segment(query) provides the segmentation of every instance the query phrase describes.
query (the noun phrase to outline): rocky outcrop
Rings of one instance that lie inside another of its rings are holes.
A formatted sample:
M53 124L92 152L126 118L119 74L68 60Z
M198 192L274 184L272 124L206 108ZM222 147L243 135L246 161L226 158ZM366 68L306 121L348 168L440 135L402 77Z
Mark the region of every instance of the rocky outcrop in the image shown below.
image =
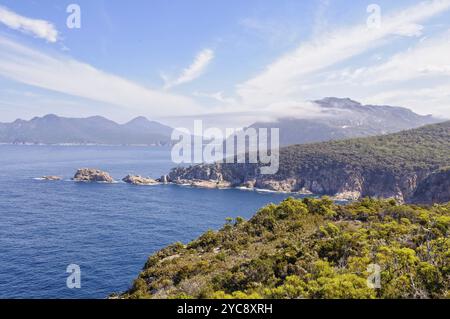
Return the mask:
M136 185L151 185L158 184L158 181L150 178L146 178L141 176L132 175L128 175L121 180L125 182L126 183Z
M414 193L410 201L412 203L429 204L450 202L450 166L439 170L431 174L420 183Z
M59 181L63 179L59 176L42 176L41 178L42 180L51 181Z
M159 182L164 184L168 184L169 182L169 177L168 175L165 175L161 176L161 178L157 180Z
M359 168L351 168L344 165L340 166L336 163L328 167L320 167L302 168L298 173L290 175L278 174L274 176L258 174L258 167L251 165L229 164L221 164L199 165L186 168L176 168L169 175L170 182L199 187L217 188L224 187L233 187L251 189L263 189L278 192L306 194L327 195L332 196L338 200L354 200L366 196L390 198L394 198L403 203L413 192L416 186L415 181L422 178L427 172L419 172L397 176L392 172L381 170L370 171Z
M114 182L113 178L109 175L109 173L96 169L88 168L81 168L83 169L78 169L76 173L73 178L74 181L81 182L99 182L110 183Z
M231 187L231 183L225 181L211 180L181 180L180 179L179 184L192 186L193 187L205 188L214 189L220 189L229 188Z
M189 168L175 168L166 176L166 180L172 183L196 187L205 188L228 188L233 187L238 185L232 181L228 180L223 177L221 170L221 164L216 164L214 165L200 165Z

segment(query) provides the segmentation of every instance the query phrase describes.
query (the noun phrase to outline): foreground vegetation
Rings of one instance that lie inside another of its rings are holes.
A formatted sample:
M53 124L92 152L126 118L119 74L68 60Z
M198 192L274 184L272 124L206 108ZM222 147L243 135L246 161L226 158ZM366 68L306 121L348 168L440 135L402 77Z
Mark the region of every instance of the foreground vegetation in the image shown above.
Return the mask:
M121 296L125 298L450 298L450 292L450 204L425 207L410 205L399 205L393 200L378 200L366 198L348 205L337 205L327 198L298 200L290 198L278 205L270 205L262 209L249 221L229 219L220 232L209 231L187 245L177 243L162 250L149 258L143 270L129 291ZM379 289L369 288L366 279L380 266L381 284Z

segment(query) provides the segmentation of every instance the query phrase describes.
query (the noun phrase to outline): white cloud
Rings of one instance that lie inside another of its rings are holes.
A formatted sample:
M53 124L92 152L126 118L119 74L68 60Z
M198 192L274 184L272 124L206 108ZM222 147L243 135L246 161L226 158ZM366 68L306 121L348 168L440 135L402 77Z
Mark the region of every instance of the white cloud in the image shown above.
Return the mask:
M383 104L406 106L421 114L429 114L431 113L435 116L450 119L450 81L449 83L432 87L412 90L410 89L397 89L379 93L365 98L365 102L384 105Z
M399 26L394 32L394 34L395 34L408 37L417 37L421 36L424 28L422 25L411 23L413 24L407 24Z
M209 98L217 101L221 103L229 104L233 104L236 103L235 99L230 97L225 97L223 92L221 91L212 93L200 92L197 91L193 93L194 96L199 97Z
M433 113L439 116L450 117L450 30L432 37L419 41L415 46L386 58L384 62L357 68L346 68L325 73L318 77L312 78L310 88L327 92L337 89L341 92L355 92L351 96L362 100L366 103L396 105L405 106L423 114Z
M197 54L196 58L190 66L183 70L181 74L175 79L171 80L164 76L162 77L165 81L165 89L167 89L186 83L190 82L196 79L202 75L208 66L214 58L214 52L210 49L205 49Z
M0 22L12 29L17 30L24 33L31 34L36 37L41 38L53 43L58 40L58 32L53 24L45 20L33 19L26 17L20 15L4 7L0 6Z
M427 1L390 15L384 14L380 29L369 29L365 24L332 32L300 45L297 49L283 56L265 68L263 72L238 86L238 94L242 99L243 105L257 107L294 98L301 98L303 93L300 89L303 82L308 81L309 76L336 64L363 53L372 48L379 46L390 36L400 34L415 37L422 28L416 24L450 9L450 0Z
M33 86L92 100L115 105L122 109L124 108L157 117L175 114L191 114L191 112L200 112L201 109L191 98L150 89L128 80L112 74L101 71L90 65L62 55L55 55L45 54L0 36L0 76Z
M443 35L421 41L418 45L404 52L401 52L390 57L385 63L348 72L347 76L353 81L367 85L372 84L378 84L388 82L392 82L409 81L414 79L446 76L450 76L450 31Z
M314 20L313 30L313 34L316 35L323 33L326 29L328 25L328 22L326 17L326 13L330 4L330 0L319 0L317 4L317 7Z

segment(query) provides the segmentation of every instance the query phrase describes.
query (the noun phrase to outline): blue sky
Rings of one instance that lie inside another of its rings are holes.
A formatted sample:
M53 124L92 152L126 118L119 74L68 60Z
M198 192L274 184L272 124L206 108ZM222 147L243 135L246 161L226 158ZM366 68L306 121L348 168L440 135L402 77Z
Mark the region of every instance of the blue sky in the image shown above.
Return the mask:
M450 117L450 0L412 1L376 1L312 0L308 1L240 0L205 0L63 1L0 0L0 122L52 113L65 116L87 116L100 114L121 122L142 115L178 126L194 118L207 118L214 122L222 121L235 126L282 116L309 116L317 111L308 101L328 96L350 97L362 102L406 106L420 113ZM75 2L81 9L81 29L68 29L66 6ZM375 2L381 10L380 27L369 29L367 6Z

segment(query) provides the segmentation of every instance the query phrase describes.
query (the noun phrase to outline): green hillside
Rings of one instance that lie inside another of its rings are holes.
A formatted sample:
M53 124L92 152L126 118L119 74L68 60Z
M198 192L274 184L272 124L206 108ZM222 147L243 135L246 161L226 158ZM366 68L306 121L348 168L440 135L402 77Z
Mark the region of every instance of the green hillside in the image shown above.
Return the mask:
M186 245L179 243L170 246L151 256L130 290L121 296L125 298L446 298L450 297L450 204L433 206L428 208L410 205L399 205L393 200L364 199L345 206L337 205L327 198L298 200L288 199L278 205L270 205L262 209L248 222L241 219L229 220L219 232L209 231L196 240ZM367 279L375 268L367 269L373 263L380 267L381 289L368 288Z
M281 152L281 166L282 170L292 169L297 163L302 167L307 163L312 162L311 157L313 157L315 163L325 165L331 160L348 164L352 166L368 169L381 167L392 170L415 170L419 168L436 169L450 163L450 121L442 123L429 125L416 129L408 130L393 134L362 138L303 145L297 145L284 148Z

